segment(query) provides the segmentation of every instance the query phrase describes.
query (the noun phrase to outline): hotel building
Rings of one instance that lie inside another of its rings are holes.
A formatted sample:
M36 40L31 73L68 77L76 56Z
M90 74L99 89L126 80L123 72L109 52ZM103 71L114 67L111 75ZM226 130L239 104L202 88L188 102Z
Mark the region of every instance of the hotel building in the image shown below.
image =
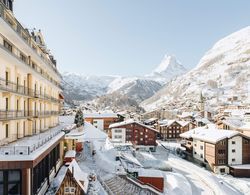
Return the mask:
M57 70L56 61L47 49L41 32L30 31L24 28L13 15L13 0L0 0L0 194L44 194L49 184L59 168L62 162L63 142L64 133L62 133L58 118L60 107L60 94L61 90L59 85L62 78Z

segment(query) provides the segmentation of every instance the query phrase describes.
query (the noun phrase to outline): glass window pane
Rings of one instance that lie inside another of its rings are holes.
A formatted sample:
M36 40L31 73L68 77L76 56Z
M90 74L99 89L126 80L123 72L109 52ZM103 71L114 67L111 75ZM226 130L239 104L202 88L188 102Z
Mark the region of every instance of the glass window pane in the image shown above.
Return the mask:
M9 171L8 174L8 178L9 182L14 181L20 181L20 171Z
M0 183L2 183L3 182L3 171L0 171ZM2 194L0 193L0 194ZM0 191L1 192L1 191Z
M0 194L4 194L4 190L3 192L4 188L3 190L3 184L0 184Z
M11 195L20 195L21 194L20 189L20 184L8 184L8 194Z

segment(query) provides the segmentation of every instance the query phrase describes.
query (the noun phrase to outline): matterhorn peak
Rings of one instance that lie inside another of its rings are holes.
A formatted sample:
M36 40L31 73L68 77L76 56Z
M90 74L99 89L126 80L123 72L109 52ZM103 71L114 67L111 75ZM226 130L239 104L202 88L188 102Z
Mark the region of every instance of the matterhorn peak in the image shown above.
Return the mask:
M169 68L172 69L176 66L179 66L180 64L181 63L177 62L177 60L175 56L173 55L168 55L166 54L161 62L158 66L153 72L158 73L162 73L168 70Z
M152 78L150 79L152 79L162 83L165 83L175 77L183 74L187 71L185 67L178 61L174 55L165 55L161 62L157 67L157 68L153 70L151 74L145 76Z

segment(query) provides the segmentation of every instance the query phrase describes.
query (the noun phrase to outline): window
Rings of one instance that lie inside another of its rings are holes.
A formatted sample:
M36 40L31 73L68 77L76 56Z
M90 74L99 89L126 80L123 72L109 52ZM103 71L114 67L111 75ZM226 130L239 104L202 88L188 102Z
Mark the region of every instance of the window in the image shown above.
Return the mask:
M24 62L26 63L27 61L27 57L22 53L20 53L20 59Z
M140 138L140 141L143 141L143 138Z
M225 159L219 159L218 162L219 165L225 164Z
M8 41L4 40L4 47L10 51L11 53L12 51L12 46Z
M221 173L225 173L225 168L221 168L220 171Z
M200 146L200 149L203 150L203 146Z
M218 154L225 154L227 152L224 150L218 150Z
M203 154L200 154L200 158L203 158Z
M249 140L244 139L244 143L243 141L244 144L249 144L250 143Z
M115 133L122 133L122 130L120 129L115 129Z
M8 170L4 171L0 171L0 194L10 194L14 195L21 194L21 172L18 170Z
M194 154L197 154L195 151Z
M226 145L226 142L225 141L221 141L220 144L222 145Z
M235 149L232 149L232 153L235 153Z
M235 141L232 141L232 144L235 144Z
M232 162L235 162L235 159L233 157Z
M117 139L121 139L123 137L120 135L115 135L114 138Z
M10 99L6 98L6 111L10 110L9 109L9 100Z
M143 135L143 132L140 132L140 135Z
M5 126L5 134L6 136L4 137L8 138L9 136L9 125L7 123Z
M9 72L7 70L5 73L5 84L8 85L9 81Z

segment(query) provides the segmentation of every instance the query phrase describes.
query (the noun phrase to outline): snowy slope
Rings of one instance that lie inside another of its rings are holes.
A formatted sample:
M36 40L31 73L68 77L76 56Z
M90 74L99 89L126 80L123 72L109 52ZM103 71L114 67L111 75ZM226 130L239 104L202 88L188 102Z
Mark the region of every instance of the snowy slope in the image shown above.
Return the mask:
M207 100L207 104L215 107L224 102L226 98L236 95L243 101L246 101L249 97L248 96L250 72L250 27L245 28L236 32L220 40L205 54L195 68L182 76L173 79L169 82L152 97L144 101L141 105L147 110L157 109L162 106L167 105L174 107L195 107L200 99L201 92Z

